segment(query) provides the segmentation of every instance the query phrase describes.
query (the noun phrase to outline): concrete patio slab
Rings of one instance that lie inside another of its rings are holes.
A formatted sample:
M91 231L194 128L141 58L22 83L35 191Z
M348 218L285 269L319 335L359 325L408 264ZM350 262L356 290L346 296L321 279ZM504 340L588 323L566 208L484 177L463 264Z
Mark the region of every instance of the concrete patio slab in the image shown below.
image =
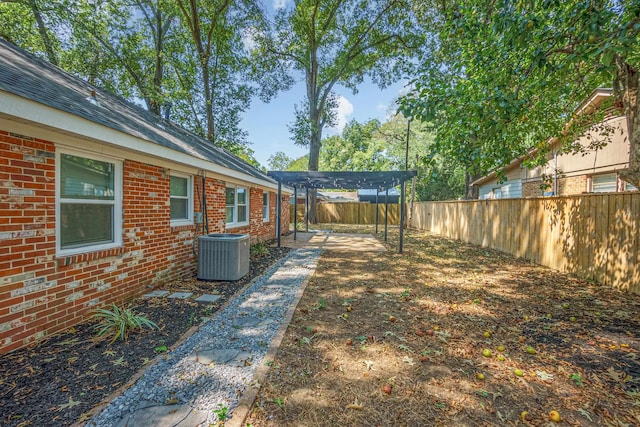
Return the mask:
M382 252L386 251L385 246L381 243L371 234L344 233L326 232L298 232L295 240L293 240L293 234L284 237L281 242L282 246L294 248L303 248L340 251L363 252Z

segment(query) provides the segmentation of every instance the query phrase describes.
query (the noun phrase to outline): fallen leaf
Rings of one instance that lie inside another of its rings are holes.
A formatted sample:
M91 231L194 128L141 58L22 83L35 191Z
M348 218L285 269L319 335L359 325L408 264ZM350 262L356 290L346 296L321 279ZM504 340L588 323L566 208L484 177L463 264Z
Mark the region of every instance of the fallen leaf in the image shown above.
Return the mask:
M72 397L70 395L68 402L64 404L62 404L56 409L59 411L65 409L69 409L74 407L83 402L79 401L74 401Z

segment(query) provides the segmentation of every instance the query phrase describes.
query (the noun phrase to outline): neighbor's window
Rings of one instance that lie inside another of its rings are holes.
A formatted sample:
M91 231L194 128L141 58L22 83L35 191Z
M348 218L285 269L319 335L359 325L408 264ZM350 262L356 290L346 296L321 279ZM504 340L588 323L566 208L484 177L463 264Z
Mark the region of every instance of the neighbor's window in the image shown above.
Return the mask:
M177 175L170 175L170 217L172 224L183 223L188 224L192 223L193 219L192 214L193 210L192 185L192 181L190 177Z
M57 246L58 252L64 255L82 252L88 250L96 250L114 247L121 244L122 226L122 208L121 161L83 154L59 153L56 164L57 168Z
M226 223L229 225L239 225L248 223L248 204L247 189L239 186L226 187Z
M265 222L269 220L269 193L267 192L263 192L263 221L265 221Z
M609 192L616 192L617 188L617 176L614 172L614 174L610 174L598 175L592 176L592 192L596 193Z

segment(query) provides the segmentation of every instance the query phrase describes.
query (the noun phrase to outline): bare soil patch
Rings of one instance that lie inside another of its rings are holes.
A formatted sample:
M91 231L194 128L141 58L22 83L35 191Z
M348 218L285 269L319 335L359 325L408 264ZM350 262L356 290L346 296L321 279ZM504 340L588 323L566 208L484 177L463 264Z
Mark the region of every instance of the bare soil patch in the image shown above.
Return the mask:
M94 414L95 407L130 380L138 372L158 357L163 357L189 329L215 314L218 309L251 281L288 253L289 249L270 247L268 254L251 257L249 274L235 282L214 282L198 281L195 277L168 285L162 289L172 291L187 291L199 296L205 293L218 294L222 297L214 304L205 304L189 299L138 299L130 303L134 312L141 314L158 324L161 329L130 334L128 340L109 343L110 339L96 338L95 322L88 321L35 345L0 356L0 426L63 426L85 421Z
M396 228L389 234L389 252L325 252L304 294L280 348L256 400L246 423L256 426L538 426L559 425L582 426L640 426L640 296L623 293L490 250L412 230L405 233L405 254L396 254L398 234ZM342 227L337 230L372 232L372 227ZM550 419L550 411L557 411L561 419L558 424Z

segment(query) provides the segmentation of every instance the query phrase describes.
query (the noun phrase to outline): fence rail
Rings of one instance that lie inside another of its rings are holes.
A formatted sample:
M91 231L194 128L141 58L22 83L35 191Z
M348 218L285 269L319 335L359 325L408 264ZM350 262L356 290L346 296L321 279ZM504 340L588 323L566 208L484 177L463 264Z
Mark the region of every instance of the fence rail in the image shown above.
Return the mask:
M421 202L414 205L411 226L486 247L491 247L557 270L573 273L580 277L593 280L620 289L640 294L640 193L634 192L547 198L441 202Z
M318 222L323 223L362 224L375 224L376 220L376 205L369 203L321 203L317 205L317 214ZM390 226L399 224L400 211L399 204L389 204L388 208L389 222ZM379 224L383 224L385 219L385 204L378 204L378 218ZM304 205L298 205L298 221L304 221ZM294 209L290 209L290 221L293 222Z

